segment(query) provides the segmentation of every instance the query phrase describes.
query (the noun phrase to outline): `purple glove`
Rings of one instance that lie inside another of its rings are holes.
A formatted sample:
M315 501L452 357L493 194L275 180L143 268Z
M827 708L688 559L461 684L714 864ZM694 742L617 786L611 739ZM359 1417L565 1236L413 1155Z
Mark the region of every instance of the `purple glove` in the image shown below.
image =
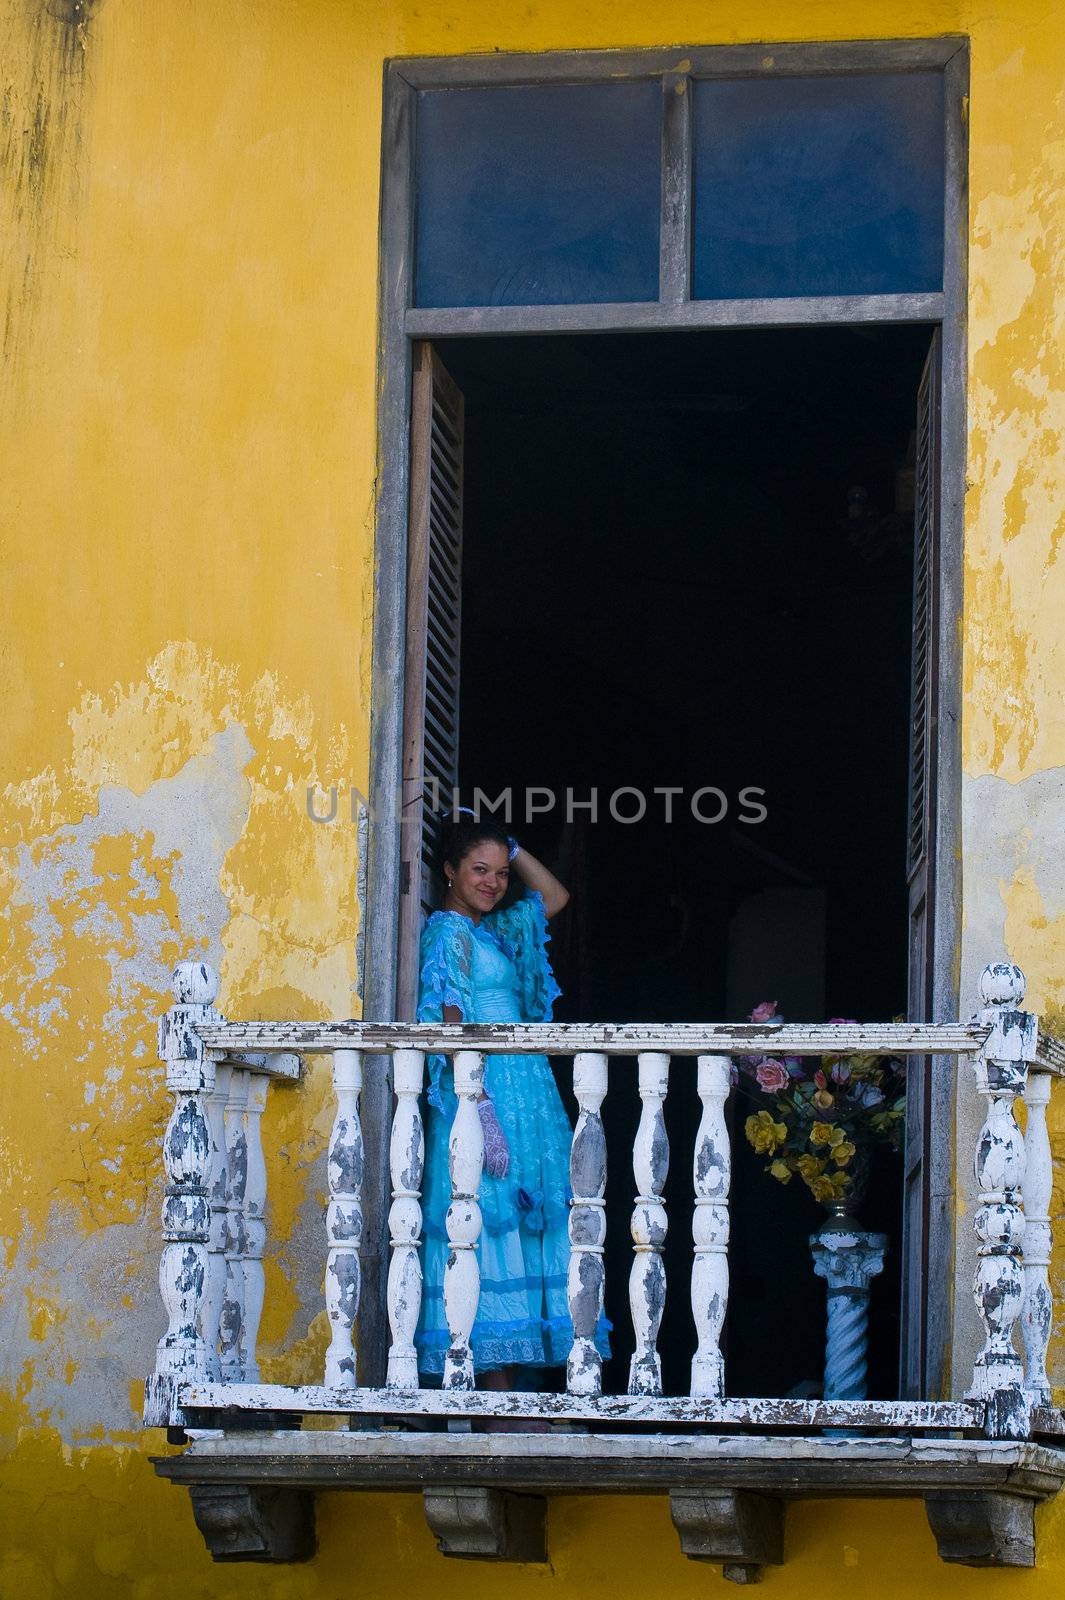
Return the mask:
M478 1111L484 1139L484 1170L490 1176L500 1179L505 1178L509 1170L510 1154L506 1138L499 1122L491 1099L486 1098L478 1102Z

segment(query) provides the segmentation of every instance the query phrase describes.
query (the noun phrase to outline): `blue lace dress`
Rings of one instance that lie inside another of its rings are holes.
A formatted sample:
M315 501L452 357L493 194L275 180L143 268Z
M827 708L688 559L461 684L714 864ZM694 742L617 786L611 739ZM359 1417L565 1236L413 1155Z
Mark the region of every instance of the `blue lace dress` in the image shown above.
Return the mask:
M567 1299L570 1124L546 1056L486 1056L485 1084L510 1148L510 1167L505 1179L482 1175L478 1195L484 1221L479 1249L480 1299L471 1342L477 1371L512 1365L553 1366L565 1363L573 1339ZM478 926L459 912L438 912L429 917L422 936L418 1021L442 1021L444 1006L457 1006L464 1022L550 1021L552 1003L559 993L546 955L548 936L542 896L534 891L508 909L486 915ZM430 1056L424 1192L423 1303L416 1341L422 1373L441 1374L449 1339L443 1308L443 1273L448 1251L444 1218L451 1198L446 1147L457 1104L450 1061ZM610 1355L605 1321L596 1337L604 1355Z

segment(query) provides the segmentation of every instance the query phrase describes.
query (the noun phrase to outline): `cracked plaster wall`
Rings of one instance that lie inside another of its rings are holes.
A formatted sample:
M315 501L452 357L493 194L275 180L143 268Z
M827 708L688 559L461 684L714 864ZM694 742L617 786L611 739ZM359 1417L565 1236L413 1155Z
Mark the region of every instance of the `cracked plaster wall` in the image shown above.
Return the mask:
M4 1489L0 1595L169 1598L247 1594L247 1571L210 1567L183 1497L153 1477L137 1422L139 1383L162 1323L155 1286L163 1099L153 1037L170 965L193 952L220 961L228 1014L314 1017L353 1011L357 917L353 829L308 825L302 806L307 783L367 785L380 64L388 54L969 32L972 36L969 494L966 514L963 994L1002 946L1028 970L1034 1004L1061 1006L1065 953L1056 841L1062 836L1065 660L1060 640L1065 373L1062 336L1065 24L1047 0L871 0L638 4L541 0L506 13L482 0L442 7L399 0L302 0L294 7L237 3L189 14L157 2L0 0L5 222L0 269L6 318L0 472L6 564L0 647L7 713L0 1096ZM272 1238L262 1339L266 1377L313 1377L322 1357L316 1246L331 1095L320 1071L299 1088L274 1091L266 1117ZM397 1593L415 1584L476 1597L497 1592L496 1572L437 1560L415 1497L322 1498L319 1557L303 1569L253 1572L255 1592L291 1600ZM790 1523L788 1566L770 1577L782 1592L847 1595L873 1563L885 1593L971 1591L979 1575L939 1567L918 1506L800 1506ZM507 1574L513 1596L549 1588L598 1600L637 1580L650 1595L688 1595L717 1579L680 1558L662 1501L559 1501L552 1507L552 1568ZM1042 1568L1010 1583L1050 1594L1063 1533L1057 1509L1042 1514Z

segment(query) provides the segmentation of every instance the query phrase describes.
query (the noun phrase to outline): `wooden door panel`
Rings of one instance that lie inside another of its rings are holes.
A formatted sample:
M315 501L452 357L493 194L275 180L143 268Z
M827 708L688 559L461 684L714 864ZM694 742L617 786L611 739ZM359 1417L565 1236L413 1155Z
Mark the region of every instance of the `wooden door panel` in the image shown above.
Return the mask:
M941 364L941 333L935 330L918 391L916 429L913 618L911 666L911 711L907 851L909 910L908 1016L912 1020L933 1021L934 927L934 871L936 840L938 709L938 638ZM930 1196L931 1140L949 1138L949 1129L933 1125L932 1060L913 1061L908 1072L904 1148L900 1392L903 1397L924 1397L927 1381L928 1327L939 1318L936 1300L949 1292L943 1274L930 1274L931 1236L934 1225Z
M402 813L400 833L400 895L397 1015L401 1021L414 1017L417 996L419 940L423 919L434 906L433 866L440 842L439 810L449 801L458 777L464 414L463 397L433 346L426 342L414 346L411 431L411 466L408 538Z

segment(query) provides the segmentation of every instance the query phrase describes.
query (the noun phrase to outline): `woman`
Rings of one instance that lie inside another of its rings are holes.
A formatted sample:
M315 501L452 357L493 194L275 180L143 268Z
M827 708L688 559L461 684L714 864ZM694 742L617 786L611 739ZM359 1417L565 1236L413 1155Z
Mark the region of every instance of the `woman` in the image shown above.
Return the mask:
M479 1191L483 1222L479 1252L480 1300L471 1340L476 1373L483 1388L512 1389L517 1368L553 1367L565 1363L573 1339L567 1297L570 1124L545 1055L486 1056L484 1088L478 1107L485 1141L484 1170ZM445 844L446 893L442 910L430 916L422 935L418 1020L450 1023L547 1021L559 990L548 963L546 920L568 903L568 891L545 867L493 823L462 819L453 824ZM446 1145L457 1105L450 1062L431 1056L424 1196L423 1304L416 1341L422 1373L440 1375L450 1340L443 1310L443 1274L448 1252L444 1217L451 1197ZM512 869L525 885L525 896L504 910L497 909L507 892ZM605 1322L597 1341L608 1356Z

